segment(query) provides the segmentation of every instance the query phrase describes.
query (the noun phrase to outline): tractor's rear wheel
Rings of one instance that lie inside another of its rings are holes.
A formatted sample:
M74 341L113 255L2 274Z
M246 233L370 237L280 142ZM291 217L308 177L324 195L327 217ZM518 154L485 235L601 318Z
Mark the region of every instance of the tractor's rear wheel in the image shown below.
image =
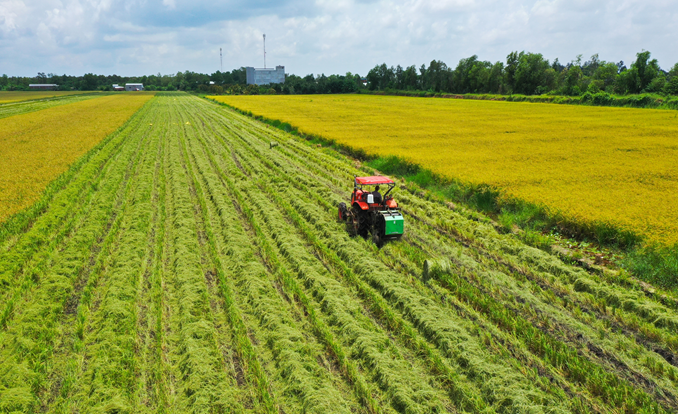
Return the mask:
M344 202L340 202L338 206L338 218L340 221L344 221L346 219L346 215L347 211L346 205Z
M372 228L372 239L375 245L380 248L384 245L385 229L385 225L383 216L377 216L373 227Z
M349 215L348 214L346 224L348 232L351 237L355 237L358 233L359 227L358 217L353 213Z
M353 229L354 235L358 235L364 238L367 238L369 231L370 226L368 212L364 211L358 207L353 206L351 214L351 222Z

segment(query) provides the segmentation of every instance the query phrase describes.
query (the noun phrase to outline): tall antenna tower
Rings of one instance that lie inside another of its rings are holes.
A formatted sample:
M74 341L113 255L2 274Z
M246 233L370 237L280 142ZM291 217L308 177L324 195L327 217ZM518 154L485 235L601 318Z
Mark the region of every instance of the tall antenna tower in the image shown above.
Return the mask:
M220 48L220 72L223 72L223 63L222 48Z
M263 41L264 59L264 69L266 69L266 55L265 42L266 36L267 35L263 34Z

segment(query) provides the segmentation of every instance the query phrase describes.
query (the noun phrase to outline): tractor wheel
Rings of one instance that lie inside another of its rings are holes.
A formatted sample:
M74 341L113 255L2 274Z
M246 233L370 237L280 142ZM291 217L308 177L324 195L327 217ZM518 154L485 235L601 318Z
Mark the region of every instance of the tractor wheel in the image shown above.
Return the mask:
M370 226L368 212L364 211L358 207L354 206L352 212L352 223L356 234L364 238L367 238L369 231Z
M359 223L358 218L354 213L348 215L347 218L346 224L348 232L351 237L355 237L358 233L359 227Z
M340 202L338 206L338 218L340 221L344 221L346 217L347 207L346 209L346 205L344 202Z
M374 226L372 228L372 240L377 247L380 248L384 245L385 227L384 220L382 216L377 216L375 222Z

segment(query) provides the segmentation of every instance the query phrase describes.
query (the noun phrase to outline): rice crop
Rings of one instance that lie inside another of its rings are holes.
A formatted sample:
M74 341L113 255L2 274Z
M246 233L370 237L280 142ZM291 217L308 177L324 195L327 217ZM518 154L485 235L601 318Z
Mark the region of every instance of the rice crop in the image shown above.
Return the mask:
M369 240L350 236L336 217L337 204L349 197L354 174L370 174L346 157L202 99L182 93L162 93L147 102L117 130L105 137L51 184L38 203L47 207L26 209L0 226L0 412L381 413L661 413L678 411L678 297L612 272L589 272L525 244L512 234L500 234L483 215L442 204L400 187L394 192L407 221L403 239L378 248Z
M413 98L384 96L344 95L321 96L217 96L211 98L256 115L289 123L304 133L318 136L379 156L396 155L441 175L472 185L488 185L501 190L504 197L515 198L545 207L552 215L578 223L608 225L637 234L649 241L671 245L678 242L678 209L674 208L678 191L678 116L675 111L588 107L547 104Z
M37 201L47 184L68 169L69 165L122 125L133 114L153 96L151 95L116 95L81 101L0 119L0 209L0 221Z
M32 100L55 98L73 95L88 93L84 91L0 91L0 104Z
M107 95L100 93L88 93L86 94L78 94L66 95L52 99L33 100L9 103L5 104L0 104L0 119L12 116L41 110L53 107L72 103L95 98Z

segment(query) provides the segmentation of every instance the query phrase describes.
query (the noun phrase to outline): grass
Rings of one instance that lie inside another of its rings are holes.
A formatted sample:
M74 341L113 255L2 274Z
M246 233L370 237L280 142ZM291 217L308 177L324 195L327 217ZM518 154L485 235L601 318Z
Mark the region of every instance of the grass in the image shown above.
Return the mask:
M380 91L373 91L361 90L357 93L365 94L416 97L427 97L460 99L483 100L515 102L544 103L575 105L619 107L658 109L678 109L678 98L669 95L655 94L616 95L603 92L593 93L587 92L579 96L547 95L527 95L515 94L509 95L487 94L457 94L437 93L426 91L392 90Z

